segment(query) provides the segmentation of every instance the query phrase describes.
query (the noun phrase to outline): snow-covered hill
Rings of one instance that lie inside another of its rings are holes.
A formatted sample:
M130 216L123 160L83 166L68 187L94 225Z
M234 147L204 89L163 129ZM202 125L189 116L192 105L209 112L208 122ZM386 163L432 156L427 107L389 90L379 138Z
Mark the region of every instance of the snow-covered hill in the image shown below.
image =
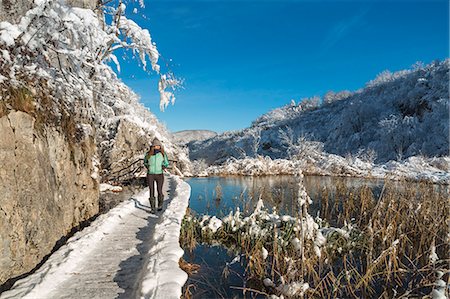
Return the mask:
M217 136L217 133L213 131L207 130L183 130L176 132L172 133L173 139L174 142L180 144L186 144L193 141L203 141L210 138Z
M382 73L375 79L367 83L365 87L354 92L345 91L337 93L329 92L321 98L317 97L304 99L297 104L293 101L288 105L269 112L256 119L249 128L233 132L226 132L208 140L189 143L191 160L204 160L209 164L221 164L230 157L241 158L260 155L275 158L297 158L310 152L332 154L382 163L392 160L399 161L413 156L436 157L449 155L449 59L441 62L436 61L428 65L417 64L410 69L393 73L386 71Z

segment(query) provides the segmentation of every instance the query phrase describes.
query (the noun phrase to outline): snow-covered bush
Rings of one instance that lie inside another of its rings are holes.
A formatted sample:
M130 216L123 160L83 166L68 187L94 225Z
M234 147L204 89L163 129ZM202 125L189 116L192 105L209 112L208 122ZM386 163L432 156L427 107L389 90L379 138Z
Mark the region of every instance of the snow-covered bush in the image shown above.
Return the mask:
M241 158L243 159L230 158L220 165L210 165L206 170L199 173L194 172L196 176L215 175L223 176L230 175L262 176L269 175L280 175L284 174L295 175L301 171L306 174L315 175L360 177L377 178L388 178L394 180L408 179L429 181L437 183L450 184L450 174L448 170L450 167L450 160L448 157L432 158L417 156L411 157L400 162L392 161L382 165L377 165L373 163L375 153L370 149L366 150L362 150L356 155L348 155L345 158L337 155L324 153L310 152L310 155L302 157L298 156L293 159L272 159L267 156L258 156L255 158Z
M316 109L320 106L321 102L321 98L317 96L313 96L315 97L308 98L304 98L300 101L298 105L302 111L312 110Z
M200 160L196 160L192 161L191 166L191 171L192 173L197 175L198 176L206 176L208 175L206 171L206 170L208 167L208 166L204 159L203 161L202 159Z
M329 104L333 102L345 99L352 95L353 94L349 91L345 90L340 92L328 91L323 97L323 103L325 104Z

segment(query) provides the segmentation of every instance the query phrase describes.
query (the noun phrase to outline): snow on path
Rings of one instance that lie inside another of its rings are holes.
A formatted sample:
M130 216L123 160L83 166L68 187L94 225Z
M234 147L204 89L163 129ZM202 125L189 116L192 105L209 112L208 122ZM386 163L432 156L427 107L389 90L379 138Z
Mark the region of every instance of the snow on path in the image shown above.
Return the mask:
M12 289L0 295L0 299L15 298L49 299L55 298L180 298L181 289L187 279L187 274L178 267L178 260L184 254L178 243L181 222L187 207L190 194L190 186L176 176L166 177L164 190L169 193L164 203L164 208L161 216L149 213L148 190L142 191L98 218L88 227L71 237L66 244L57 251L33 274L16 282Z

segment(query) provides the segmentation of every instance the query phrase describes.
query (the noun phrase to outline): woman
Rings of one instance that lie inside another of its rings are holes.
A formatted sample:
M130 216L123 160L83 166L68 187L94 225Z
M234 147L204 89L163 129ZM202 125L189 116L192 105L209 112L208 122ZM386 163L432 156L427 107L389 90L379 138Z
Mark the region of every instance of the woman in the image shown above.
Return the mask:
M149 152L146 153L144 160L144 164L148 170L147 175L147 180L150 191L150 196L149 200L152 211L156 210L155 209L155 197L154 182L156 181L157 186L158 200L158 211L162 210L163 201L164 197L162 191L164 181L163 168L167 168L169 165L168 159L163 149L160 141L156 138L154 138Z

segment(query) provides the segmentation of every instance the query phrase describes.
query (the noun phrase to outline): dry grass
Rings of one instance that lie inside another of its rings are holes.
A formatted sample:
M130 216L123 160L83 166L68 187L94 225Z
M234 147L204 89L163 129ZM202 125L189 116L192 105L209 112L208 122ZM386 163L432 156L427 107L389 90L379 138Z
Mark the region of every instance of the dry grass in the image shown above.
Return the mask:
M179 267L189 275L192 275L197 273L200 268L200 265L186 262L182 257L179 261Z
M229 249L246 256L246 272L249 278L258 279L270 278L274 283L307 282L310 287L304 295L310 298L381 298L420 297L427 296L432 290L437 270L444 272L444 279L448 284L449 262L449 207L447 187L424 183L412 184L389 182L383 187L380 195L376 196L369 187L347 188L344 184L336 186L333 199L329 190L323 190L319 201L321 226L352 227L349 235L331 234L327 236L327 243L321 250L321 257L316 254L312 241L304 238L302 231L296 231L293 224L284 221L280 226L267 227L270 233L256 237L244 234L242 230L232 231L225 225L214 234L209 234L200 228L191 213L183 222L181 238L183 247L191 250L199 243L219 243ZM258 291L279 295L280 291L272 287L265 287L260 284ZM429 259L433 245L440 260L434 262ZM302 250L298 250L291 242L295 237L301 240ZM302 219L307 211L298 207L298 219ZM265 260L262 253L263 246L270 253Z

